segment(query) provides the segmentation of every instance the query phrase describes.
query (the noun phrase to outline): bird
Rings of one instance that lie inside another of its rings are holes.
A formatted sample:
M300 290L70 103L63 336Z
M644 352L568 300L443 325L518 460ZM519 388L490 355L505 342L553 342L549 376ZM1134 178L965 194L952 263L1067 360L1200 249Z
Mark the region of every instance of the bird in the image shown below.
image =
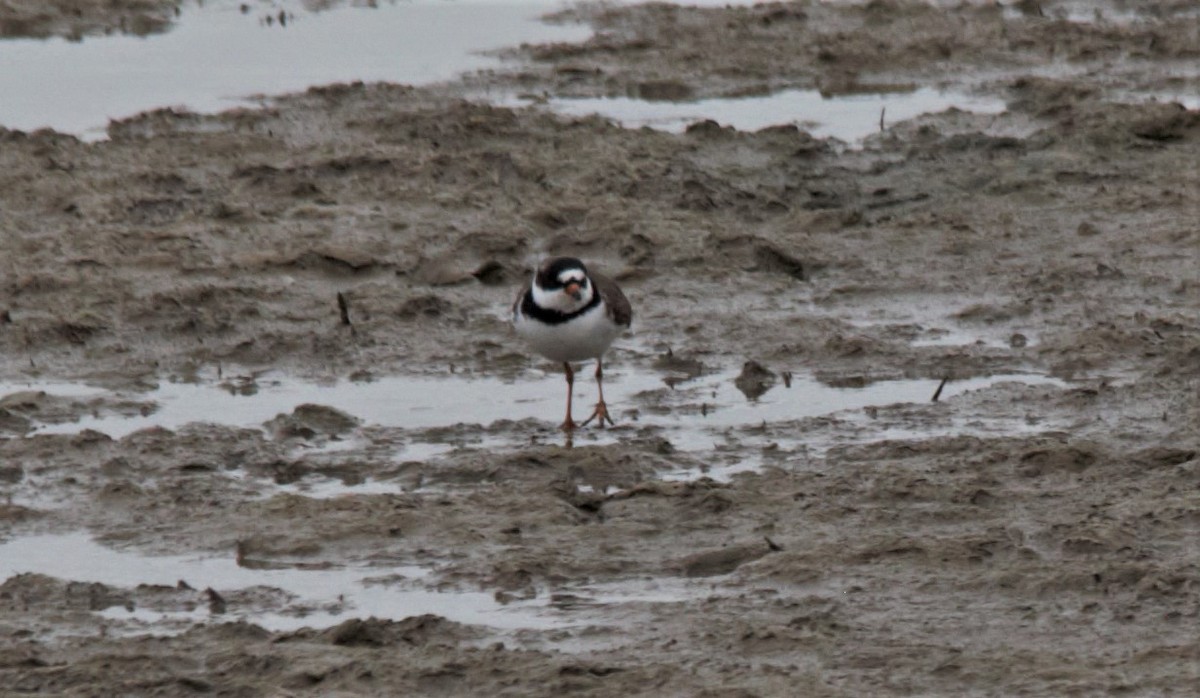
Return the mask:
M572 418L572 397L574 378L573 363L596 359L595 376L599 393L599 400L592 414L580 426L585 426L595 418L598 427L615 424L604 401L602 357L614 340L632 324L632 311L630 303L618 285L606 276L587 269L583 262L573 257L552 257L543 261L518 293L512 307L512 320L516 331L533 350L550 360L562 363L568 387L566 416L560 428L569 433L577 427Z

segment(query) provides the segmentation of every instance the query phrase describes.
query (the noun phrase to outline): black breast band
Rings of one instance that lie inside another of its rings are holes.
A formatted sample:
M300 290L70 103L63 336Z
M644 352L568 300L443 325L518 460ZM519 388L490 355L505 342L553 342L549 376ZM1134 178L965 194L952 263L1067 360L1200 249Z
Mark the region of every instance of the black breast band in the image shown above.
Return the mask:
M564 313L560 311L541 307L534 302L532 287L522 297L521 308L522 314L549 325L557 325L562 324L582 315L598 305L601 300L600 293L594 289L592 299L583 307L571 313Z

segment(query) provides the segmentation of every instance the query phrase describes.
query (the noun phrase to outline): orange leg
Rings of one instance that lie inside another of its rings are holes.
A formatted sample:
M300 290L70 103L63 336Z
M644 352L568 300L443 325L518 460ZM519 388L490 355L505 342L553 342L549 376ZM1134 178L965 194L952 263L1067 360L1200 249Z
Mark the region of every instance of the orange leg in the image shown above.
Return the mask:
M603 395L602 379L603 375L602 370L602 359L598 358L595 376L597 381L599 396L599 400L592 415L580 425L585 426L594 419L596 419L598 428L604 428L606 420L609 425L615 426L615 422L608 413L606 404Z
M568 362L564 362L564 369L568 387L567 396L566 416L564 421L559 427L564 431L570 432L576 428L576 425L572 418L572 403L573 391L574 373L572 368Z

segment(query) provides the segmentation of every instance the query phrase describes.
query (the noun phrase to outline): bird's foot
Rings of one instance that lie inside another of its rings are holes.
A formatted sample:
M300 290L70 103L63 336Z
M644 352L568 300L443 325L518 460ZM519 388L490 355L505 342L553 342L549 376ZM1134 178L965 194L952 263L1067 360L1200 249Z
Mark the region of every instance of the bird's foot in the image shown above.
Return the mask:
M559 429L569 434L579 426L569 417L564 420L564 421L559 427Z
M604 428L606 420L609 425L615 426L615 422L608 413L607 407L604 401L598 402L592 415L579 426L585 426L596 418L598 428Z

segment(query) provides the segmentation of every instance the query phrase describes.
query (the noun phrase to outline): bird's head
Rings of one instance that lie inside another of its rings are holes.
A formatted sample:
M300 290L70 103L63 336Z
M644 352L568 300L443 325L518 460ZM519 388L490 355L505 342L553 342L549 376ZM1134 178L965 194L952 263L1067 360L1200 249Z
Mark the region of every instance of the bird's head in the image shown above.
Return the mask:
M534 277L533 286L534 301L541 307L566 313L570 313L582 308L592 301L595 292L585 267L579 259L568 257L558 257L547 260L540 265Z

